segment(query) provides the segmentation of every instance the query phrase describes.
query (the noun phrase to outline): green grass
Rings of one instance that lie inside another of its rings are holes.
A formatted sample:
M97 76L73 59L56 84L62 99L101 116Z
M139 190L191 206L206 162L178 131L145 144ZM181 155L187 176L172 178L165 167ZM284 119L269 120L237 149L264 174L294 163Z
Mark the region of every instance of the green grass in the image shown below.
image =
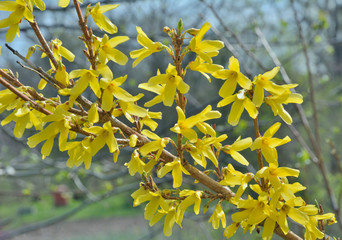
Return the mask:
M2 219L9 218L14 219L8 226L7 224L6 229L13 229L31 223L43 221L63 214L80 205L83 202L69 199L67 206L59 207L54 207L53 198L49 195L41 196L41 200L34 202L29 199L23 199L20 201L0 205L0 215ZM90 205L74 215L68 220L75 220L99 218L104 218L122 216L128 216L137 215L140 211L132 206L132 202L126 194L120 194ZM32 208L32 213L20 216L17 213L20 208Z

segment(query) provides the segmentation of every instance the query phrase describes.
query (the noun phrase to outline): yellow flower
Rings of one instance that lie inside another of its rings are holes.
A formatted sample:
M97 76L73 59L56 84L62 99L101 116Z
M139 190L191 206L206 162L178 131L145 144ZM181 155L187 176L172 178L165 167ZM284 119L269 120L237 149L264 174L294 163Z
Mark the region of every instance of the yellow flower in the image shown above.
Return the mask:
M270 106L271 106L274 116L279 115L283 120L285 122L289 125L292 123L292 118L288 112L284 109L283 104L294 103L301 104L303 101L303 96L297 93L291 93L288 89L285 91L280 95L276 96L272 96L272 95L265 98L265 103Z
M212 149L212 146L215 146L216 148L220 148L221 146L220 142L225 140L227 137L226 133L217 138L215 137L205 137L202 139L197 139L197 141L193 144L195 145L191 144L190 143L186 144L185 148L190 154L195 161L197 163L203 167L206 168L207 164L206 158L210 159L215 166L216 168L218 165L218 161L216 156Z
M240 137L231 145L227 145L222 148L222 152L223 151L226 153L231 155L233 159L242 164L248 166L249 164L249 162L238 152L248 148L252 143L252 139L250 138L251 137L240 140L242 138Z
M161 192L157 191L158 192L152 192L146 189L142 186L130 196L134 199L133 206L135 207L139 205L144 202L148 201L150 202L146 205L145 210L144 216L146 220L151 220L157 211L159 207L160 206L164 211L168 211L168 205L164 198L162 197Z
M278 167L275 164L271 163L269 167L264 167L259 170L256 174L256 177L261 178L267 178L275 189L279 188L282 183L281 184L280 178L290 176L298 177L299 175L299 170L286 167Z
M154 42L150 39L147 36L140 27L137 26L136 29L138 33L137 40L139 44L143 46L143 48L129 52L132 59L137 58L133 63L133 68L137 66L143 59L147 57L153 53L158 52L162 50L167 47L162 44L163 43L158 42Z
M209 222L212 222L212 225L214 229L218 229L220 225L220 220L222 224L223 229L224 228L226 227L226 219L225 214L220 203L219 202L216 206L214 211L212 215L209 220Z
M165 216L163 233L164 233L165 236L171 236L172 234L172 229L174 224L177 220L177 212L176 205L175 201L168 201L168 209L166 210L163 209L159 209L157 213L154 215L150 221L149 225L152 226L156 223L164 216Z
M100 29L112 34L116 33L118 29L117 28L103 13L108 12L106 11L112 10L118 7L119 5L120 4L102 5L101 7L100 2L99 2L94 6L96 7L90 7L90 14L92 17L95 23Z
M98 106L96 103L93 103L90 108L88 112L88 119L90 123L97 123L99 121Z
M43 0L28 0L28 3L31 7L32 3L40 10L43 11L46 9L46 6Z
M139 152L140 152L142 156L146 156L150 153L155 152L155 156L146 166L144 171L149 172L154 166L157 163L160 156L163 150L169 142L170 138L160 138L158 135L151 132L145 129L140 132L147 137L154 140L145 144L139 148Z
M188 64L189 69L200 72L204 77L206 77L209 82L211 82L211 79L207 73L209 73L211 74L223 68L222 66L217 64L207 63L201 58L198 56L197 55L196 59Z
M139 154L136 149L132 154L130 162L124 164L126 165L127 167L131 176L134 176L136 172L140 172L138 173L142 174L144 170L145 163L140 159Z
M57 61L58 62L62 61L62 56L70 62L73 62L75 57L75 55L70 51L69 50L62 46L62 41L58 39L55 39L50 41L50 46L52 50L53 54ZM41 57L43 58L47 56L44 52ZM51 62L51 65L54 69L54 66Z
M183 200L181 202L178 207L177 214L178 217L177 222L179 226L180 224L180 227L183 220L183 217L186 210L189 206L194 205L194 211L196 215L198 215L200 210L201 199L202 193L201 191L187 190L182 190L179 194L180 197L182 197L186 196L187 197Z
M19 23L21 22L22 18L24 18L28 21L33 23L34 22L34 18L32 12L33 10L32 1L26 2L28 1L22 0L18 0L14 1L1 1L0 4L0 11L7 11L12 12L9 16L8 18L0 20L0 29L3 28L9 27L9 28L6 35L6 41L9 42L13 41L16 35L20 36L19 35L20 30L19 29ZM41 0L36 0L35 3L38 3L37 6L42 7Z
M241 222L243 221L247 223L247 226L254 226L260 223L267 218L268 215L270 215L270 208L267 202L267 196L263 195L259 195L258 200L253 199L251 196L248 196L248 199L238 201L237 207L244 210L240 211L231 215L233 222Z
M296 222L304 226L308 224L309 222L309 216L303 211L296 207L305 205L305 203L302 198L298 197L294 198L292 198L287 201L283 204L281 206L278 217L277 222L284 233L287 234L289 230L287 218L287 216L289 217Z
M34 109L30 109L29 105L25 104L25 102L21 100L20 104L17 105L15 110L4 119L1 121L1 125L3 126L13 121L16 123L13 132L15 137L20 138L21 138L24 133L25 129L29 129L34 125L36 130L41 130L43 126L42 118L44 115L38 111Z
M280 67L276 67L271 70L263 74L259 74L258 76L254 77L253 83L254 85L253 102L258 108L261 105L264 99L264 89L272 94L280 95L280 94L286 89L281 86L277 85L271 81L279 71Z
M66 67L62 64L60 64L60 65L56 71L55 78L58 82L62 83L64 86L68 86L69 84L69 75L66 71Z
M123 89L118 86L120 86L126 81L127 77L127 75L125 75L125 76L117 78L113 80L111 80L107 78L101 78L100 82L100 86L103 90L102 95L102 99L101 108L105 111L109 111L112 109L113 105L114 96L119 100L127 101L128 102L132 101L133 96L129 93Z
M58 105L53 114L45 116L42 120L44 122L53 122L44 129L38 133L28 138L28 142L27 143L30 148L33 148L41 142L45 141L42 147L41 152L43 156L43 159L50 154L52 149L55 137L59 134L59 148L61 151L65 151L65 149L70 130L70 123L73 123L76 119L75 115L68 112L67 110L69 106L65 104L62 105Z
M165 86L166 84L159 85L161 84L159 84L151 86L150 87L149 83L142 83L141 85L140 83L138 87L145 90L156 93L158 95L153 98L153 99L149 101L144 104L145 107L150 107L157 104L164 101L162 100L165 99Z
M78 167L79 166L83 163L84 163L86 169L89 169L91 164L92 157L92 153L90 147L90 142L91 138L90 137L86 137L81 141L69 142L67 143L65 148L68 152L69 158L66 163L67 167L71 168L74 166Z
M172 171L173 183L173 188L177 188L181 186L182 184L182 174L183 172L188 175L190 175L190 174L182 165L179 158L175 158L174 161L167 163L161 168L158 170L157 175L160 178L164 177L168 172Z
M222 41L216 40L203 40L203 38L205 34L210 28L211 27L210 23L207 22L203 24L203 25L198 32L195 37L193 37L190 41L189 46L189 50L196 53L199 56L205 61L208 63L212 63L212 61L211 57L217 56L219 52L218 50L224 47L224 43Z
M228 239L232 237L236 232L240 225L240 223L237 223L233 222L232 224L227 227L224 231L224 236Z
M188 84L186 84L180 76L178 76L176 68L173 65L169 64L166 70L166 74L160 74L150 78L148 81L148 86L152 86L160 84L165 84L165 89L162 96L163 96L163 104L166 106L172 106L175 96L177 88L178 89L180 93L184 94L188 92L190 88Z
M79 70L74 70L68 75L71 79L79 77L79 78L73 88L67 88L61 89L59 90L59 94L64 95L70 95L69 99L69 103L71 107L72 106L78 96L82 94L88 86L88 84L98 98L99 97L101 96L101 93L99 84L98 80L99 72L98 72L94 70L81 69L77 69Z
M158 125L159 124L151 119L162 119L162 113L160 112L152 112L148 111L147 115L139 120L141 125L141 127L142 129L144 125L146 125L154 132L157 127Z
M252 152L253 151L257 149L260 149L263 156L268 163L272 163L278 166L278 155L276 149L279 146L287 143L291 141L291 139L287 136L283 139L276 138L272 138L275 133L277 132L281 125L278 121L277 123L273 124L264 134L263 136L257 138L254 142L251 147Z
M58 5L60 7L64 8L68 6L70 2L70 0L59 0ZM83 3L83 0L78 0L78 2Z
M119 36L109 39L108 35L106 34L102 37L104 38L95 37L94 40L94 45L95 51L98 51L98 56L99 60L101 63L106 64L108 60L110 60L117 63L121 65L125 65L128 61L128 57L120 51L114 48L118 45L129 40L129 37L125 36Z
M240 185L235 195L234 199L230 200L235 203L239 201L240 198L248 186L248 183L252 180L254 176L252 173L248 173L244 174L234 169L234 167L230 164L229 163L227 167L223 169L223 173L224 179L220 181L221 186L222 185L226 185L231 187L235 187L236 185Z
M147 116L148 114L148 110L137 105L137 104L134 103L144 95L142 94L138 94L137 96L133 96L131 101L128 102L123 100L119 100L118 102L121 108L121 109L118 110L121 111L129 121L133 123L135 121L132 116L136 116L140 118L143 118ZM118 109L114 109L112 113L114 117L115 116Z
M212 109L210 105L208 105L204 110L196 115L190 117L186 119L185 115L183 111L180 107L177 106L176 108L178 115L178 122L170 130L179 134L181 134L186 137L189 141L193 143L197 141L197 133L192 129L195 125L197 126L205 121L212 119L220 118L221 117L221 113L217 111L213 111L210 109ZM200 130L204 128L199 127Z
M218 103L217 107L222 107L227 105L233 102L228 118L228 123L233 126L237 125L240 119L242 113L245 108L249 114L251 118L255 119L256 118L258 114L258 110L257 109L250 99L246 96L245 97L246 90L244 89L242 90L241 90L236 94L229 96L226 97Z
M322 239L324 237L324 233L322 232L317 228L318 224L318 220L331 220L335 223L335 219L334 214L330 213L328 213L326 214L310 216L309 217L309 223L306 225L305 226L306 231L304 235L305 239L310 240Z
M240 72L239 63L238 59L237 59L233 56L231 56L229 60L228 69L225 69L219 70L213 73L213 76L217 78L226 80L222 86L219 91L219 95L224 98L230 96L235 92L237 84L238 84L243 88L247 90L251 89L252 87L252 82L245 76Z
M22 100L14 93L8 89L5 89L0 91L0 113L4 112L2 111L13 109L17 107L17 104L21 104L20 107L23 103ZM20 91L24 89L21 88L18 88L16 89Z

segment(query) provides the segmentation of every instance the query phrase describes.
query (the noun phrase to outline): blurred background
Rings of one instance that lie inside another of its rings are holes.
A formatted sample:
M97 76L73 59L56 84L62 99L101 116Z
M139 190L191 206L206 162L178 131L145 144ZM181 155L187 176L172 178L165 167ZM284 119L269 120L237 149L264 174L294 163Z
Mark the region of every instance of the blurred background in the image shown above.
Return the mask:
M119 32L114 36L127 35L131 39L117 47L128 56L130 51L140 48L136 40L136 26L140 26L152 40L170 44L169 37L162 31L164 26L175 27L181 17L185 28L199 28L207 21L213 25L204 39L219 39L225 43L225 47L213 61L227 67L229 56L239 58L241 71L251 79L277 66L282 67L274 81L279 84L298 83L296 91L304 96L304 102L299 108L291 104L285 107L294 120L293 126L287 126L278 116L274 117L269 107L262 106L260 123L262 133L276 121L282 121L282 126L276 136L282 138L287 135L293 140L278 150L280 165L300 169L299 181L308 188L299 195L309 204L322 204L325 212L335 212L340 223L327 227L327 233L336 237L341 236L342 170L341 156L342 76L342 0L309 0L293 1L289 0L237 1L215 0L186 0L182 1L160 0L124 0L120 1L99 1L103 4L121 3L118 8L105 14L118 26ZM124 164L130 160L131 149L122 149L117 165L113 163L112 158L104 151L97 154L89 171L82 167L70 169L66 167L67 154L54 150L48 158L41 160L40 144L37 149L27 148L26 139L35 132L26 131L24 138L16 139L13 135L13 124L0 127L0 239L74 239L167 239L162 232L163 224L159 223L151 228L143 217L144 204L133 209L130 194L138 188L140 176L130 177ZM66 8L58 8L56 0L45 0L47 11L35 11L36 20L47 40L60 39L65 47L72 51L76 56L74 63L63 62L68 70L90 67L82 51L86 46L76 37L82 36L73 4ZM141 105L152 98L153 94L137 88L138 84L145 82L159 70L163 73L171 60L166 52L159 52L142 61L136 68L132 69L132 60L125 66L109 63L115 76L129 75L124 88L134 95L142 91L146 96L138 103ZM211 85L200 73L188 71L186 81L192 87L188 95L187 116L196 114L209 104L215 107L220 98L217 92L224 81L212 78ZM182 229L175 225L173 234L169 239L223 239L223 229L214 231L208 221L214 209L209 209L207 213L196 216L188 212ZM0 68L11 69L25 85L37 87L40 77L16 64L17 59L5 46L5 35L8 29L0 29L0 45L2 49ZM253 123L245 112L238 126L233 129L226 121L229 111L227 107L219 110L223 113L222 119L215 122L217 131L228 135L231 144L239 135L243 137L254 136ZM30 46L39 43L27 23L20 24L20 36L9 45L25 56ZM169 128L177 121L176 110L159 105L151 107L151 111L162 111L164 119L160 121L156 132L161 136L170 136ZM243 153L251 163L248 169L235 165L238 170L254 172L258 162L255 153L245 149ZM50 68L49 62L37 52L30 59L45 70ZM261 239L258 234L238 235L233 239ZM187 177L185 186L195 189L204 189ZM57 91L48 87L43 91L46 96L55 96ZM102 34L89 17L89 23L98 37ZM227 157L219 160L223 166L234 162ZM83 13L89 3L95 5L95 1L84 0ZM195 58L190 54L184 61L184 65ZM0 11L0 19L7 17L8 13ZM227 212L235 211L228 205L224 205ZM170 186L167 178L160 186ZM294 225L294 230L300 234L302 230ZM0 114L0 120L4 119L8 113Z

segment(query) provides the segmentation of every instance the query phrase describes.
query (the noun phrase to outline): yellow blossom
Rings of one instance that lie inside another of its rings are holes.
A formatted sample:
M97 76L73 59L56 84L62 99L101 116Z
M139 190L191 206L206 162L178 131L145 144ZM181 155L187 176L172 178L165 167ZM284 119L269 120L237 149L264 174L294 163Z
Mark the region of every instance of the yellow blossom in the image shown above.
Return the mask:
M59 0L58 5L60 7L64 8L68 6L70 2L70 0ZM78 2L83 3L83 0L78 0Z
M90 137L86 137L81 141L69 142L67 143L65 148L68 152L69 158L67 161L66 165L70 168L74 166L79 167L83 162L85 167L87 169L91 168L90 167L92 158L92 154L90 146L90 142L91 138Z
M127 102L129 101L119 100L118 102L121 108L120 111L122 111L122 112L129 121L133 123L135 121L133 118L133 116L138 116L136 117L142 118L146 117L148 114L148 110L137 105L137 104L134 103L144 95L142 94L138 94L137 96L133 96L131 101ZM112 113L113 113L114 117L117 110L118 109L114 109Z
M271 70L263 74L259 74L258 76L254 77L253 84L254 85L253 102L257 107L260 107L264 99L264 89L270 93L272 94L279 95L286 89L281 86L277 85L271 81L279 71L280 67L276 67Z
M168 205L164 198L162 197L161 192L157 191L158 192L153 192L146 189L142 186L139 189L132 194L131 195L134 200L133 205L135 207L139 205L144 202L148 201L150 202L146 205L145 210L144 216L146 220L151 220L157 211L160 205L160 207L165 211L169 210L168 209Z
M73 123L77 117L75 115L70 113L67 111L68 107L65 103L64 105L58 105L56 109L52 115L45 116L42 120L45 122L52 122L48 126L38 133L28 138L28 142L27 143L29 147L33 148L41 142L45 141L42 147L41 152L43 156L43 159L50 154L52 149L55 137L59 134L59 150L64 151L66 146L70 128L71 128L70 123Z
M278 155L276 149L279 146L287 143L291 141L291 140L287 135L286 137L282 139L276 138L272 138L275 133L277 132L281 125L278 121L277 123L273 124L264 134L263 136L257 138L254 142L251 147L252 152L253 151L257 149L260 149L263 156L268 163L272 163L278 166Z
M229 163L227 167L223 169L223 173L224 179L219 182L222 185L226 185L231 187L235 187L236 185L240 185L240 186L237 191L233 200L231 201L238 202L240 198L248 186L248 183L252 180L254 176L252 173L248 173L244 174L234 169L234 167L230 164Z
M9 28L6 35L6 41L8 42L12 42L17 34L19 36L20 29L19 31L19 24L24 17L27 21L34 23L34 18L32 13L33 9L32 1L18 0L14 1L1 1L0 4L0 11L7 11L12 12L7 18L0 20L0 29L3 28L9 27ZM35 0L34 3L43 10L45 9L45 4L44 7L41 0Z
M224 151L226 153L231 155L233 159L242 164L248 166L249 164L249 162L238 152L248 148L252 143L252 139L250 138L251 137L240 140L242 138L240 137L231 145L229 145L223 146L222 151Z
M144 170L145 163L140 159L139 154L136 149L132 154L130 162L124 164L126 165L127 167L131 176L134 176L136 172L140 172L138 173L142 174Z
M87 128L83 128L83 130L87 132L95 135L90 143L90 147L92 156L94 156L98 151L104 147L104 145L107 145L110 153L113 153L118 150L118 145L116 139L114 135L114 131L109 120L108 122L104 123L102 127L99 126L95 126Z
M227 136L228 135L224 134L220 136L216 138L217 137L205 137L202 139L197 139L197 141L193 144L188 143L185 147L185 148L190 154L197 164L201 165L202 167L206 168L207 164L206 158L210 159L215 166L216 168L218 165L218 161L216 156L214 152L213 151L212 146L215 146L216 148L220 148L221 146L220 142L226 140Z
M72 106L78 96L82 94L88 86L88 84L98 98L99 97L100 97L101 92L98 80L99 72L98 72L94 70L81 69L77 69L79 70L74 70L68 75L71 79L79 77L79 78L76 83L72 88L67 88L61 89L59 90L59 94L64 95L70 95L69 100L70 106Z
M57 39L55 39L50 41L50 46L52 50L53 54L57 61L57 62L61 62L63 57L69 61L72 62L74 61L75 55L70 51L61 45L63 44L61 40ZM44 52L41 57L43 58L47 56ZM54 66L50 61L50 63L53 69L54 67Z
M135 134L131 134L129 138L129 146L133 148L134 147L136 146L138 140L138 136Z
M246 90L244 89L242 90L241 90L236 94L229 96L226 97L218 103L217 107L222 107L227 105L233 102L228 118L228 123L233 126L237 125L240 119L242 113L245 108L249 114L251 118L255 119L256 118L258 114L258 110L257 109L250 99L246 96L245 97Z
M247 223L247 225L254 226L265 220L270 213L270 208L267 202L267 198L268 197L263 194L258 196L258 200L253 199L251 196L248 196L248 199L238 201L237 207L244 210L240 211L231 215L233 222L241 222L243 221Z
M90 108L88 112L88 119L90 123L97 123L99 121L98 106L96 103L93 103Z
M162 50L167 47L162 44L163 43L158 42L154 42L150 39L147 36L140 27L137 26L136 29L138 33L137 40L140 45L144 47L143 48L129 52L132 59L137 58L133 63L133 68L137 66L143 59L147 57L153 53L158 52Z
M55 78L58 82L62 83L64 86L68 86L69 84L69 75L66 71L66 67L62 64L61 64L56 71Z
M168 201L168 209L166 210L163 209L159 209L157 213L154 215L150 221L149 225L152 226L156 223L164 216L165 216L163 233L164 233L165 236L171 236L172 234L172 229L174 224L177 220L177 210L176 206L175 201Z
M191 62L190 62L188 66L191 70L200 72L210 83L211 81L211 79L207 73L209 73L211 74L223 68L221 65L209 63L206 63L201 57L197 56L195 60ZM209 56L211 55L209 54L208 54Z
M25 103L26 102L22 101L16 106L16 109L4 119L1 121L1 125L3 126L13 121L15 122L15 126L13 132L15 137L20 138L21 138L24 133L25 129L28 129L34 126L36 130L41 130L43 126L42 118L44 115L38 111L34 109L30 109L29 105L23 103Z
M165 86L166 84L159 85L161 84L159 84L151 86L150 87L149 83L142 83L141 85L140 83L138 87L145 90L156 93L158 95L153 98L153 99L149 101L144 104L145 107L150 107L157 104L164 101L162 100L165 99Z
M267 178L275 189L276 189L281 186L280 178L290 176L298 177L299 175L299 170L286 167L276 167L278 166L270 162L270 166L261 168L256 174L257 177L260 178Z
M114 9L118 7L119 5L120 4L102 5L101 7L100 2L96 2L98 3L93 7L90 8L90 14L92 17L95 23L100 29L112 34L116 33L118 29L117 28L103 13Z
M129 37L125 36L119 36L109 39L108 35L106 34L102 37L104 38L95 37L94 40L94 47L98 52L98 57L100 62L104 64L109 60L110 60L117 63L121 65L125 65L128 61L128 57L120 51L114 48L118 45L129 40Z
M234 222L226 228L224 232L224 236L228 239L232 237L236 232L240 225L240 223L236 223Z
M224 228L226 227L226 219L225 214L220 203L219 202L216 206L214 211L212 215L209 220L209 222L212 222L212 225L214 229L218 229L220 225L220 220L222 224L223 229Z
M309 223L305 225L305 231L306 229L304 236L306 240L316 240L317 238L320 239L324 237L324 233L322 232L317 228L319 219L320 220L331 220L335 222L335 219L334 214L330 213L326 213L326 214L319 215L309 216Z
M14 93L8 89L5 89L0 91L0 113L4 112L2 111L13 109L17 107L17 104L21 103L20 107L23 103L19 97ZM23 90L22 88L18 88L19 91Z
M144 129L141 133L145 136L149 138L155 140L144 144L144 145L139 148L139 152L140 152L142 156L147 156L149 153L156 152L154 158L146 165L145 170L147 172L151 171L151 170L158 161L159 158L163 150L169 142L171 140L168 138L160 138L157 134L153 133L148 130Z
M113 80L106 78L101 78L100 82L100 86L103 90L102 95L102 99L101 108L105 111L109 111L112 109L113 105L113 100L115 96L118 100L128 101L127 102L133 101L132 100L133 96L129 93L123 89L118 86L120 86L126 81L127 77L127 75L125 75L125 76L117 78Z
M202 193L201 191L187 190L182 190L179 194L180 197L182 197L186 196L187 197L183 200L181 202L178 207L177 213L178 219L177 218L177 223L181 226L182 220L183 222L183 217L186 210L189 206L194 205L194 211L196 215L198 215L200 210L201 199Z
M174 65L169 64L166 70L166 74L159 74L155 76L150 78L148 81L148 86L152 86L160 84L165 84L165 90L163 96L163 102L165 106L172 106L175 96L177 88L178 89L180 93L184 94L188 92L190 87L183 80L178 74L176 69Z
M252 82L244 75L240 72L239 61L233 56L231 56L229 60L228 69L222 69L217 71L213 73L213 76L220 79L226 80L222 86L219 91L219 95L224 98L225 98L232 95L235 91L237 84L238 84L243 88L247 90L251 89L252 87Z
M216 56L219 52L218 50L224 47L224 43L222 41L216 40L203 40L203 38L205 34L210 28L211 27L210 23L207 22L203 24L203 25L198 32L195 37L193 37L190 41L189 46L189 50L196 53L199 56L205 61L208 63L212 63L212 61L211 57L212 57Z
M303 96L297 93L291 93L287 88L281 95L269 96L265 98L265 103L271 107L274 114L274 116L279 115L289 126L292 122L292 119L289 113L284 109L283 104L294 103L301 104L303 101Z
M157 128L158 124L158 123L151 119L162 119L162 113L160 112L154 112L148 111L147 115L139 120L141 124L141 128L145 125L147 126L153 131Z
M212 119L220 118L221 117L221 113L217 111L213 111L210 109L212 109L210 105L208 105L203 111L197 114L186 119L185 115L183 111L180 107L177 106L176 108L178 115L178 121L175 125L175 126L171 128L171 131L181 134L186 137L189 141L193 143L196 142L197 138L197 133L192 129L196 124L196 126L205 121ZM201 127L198 129L202 129Z
M190 175L190 174L182 165L179 158L175 158L174 161L167 163L161 168L158 170L157 175L160 178L164 177L168 172L172 171L173 183L173 188L177 188L181 186L182 184L182 174L183 172L188 175Z

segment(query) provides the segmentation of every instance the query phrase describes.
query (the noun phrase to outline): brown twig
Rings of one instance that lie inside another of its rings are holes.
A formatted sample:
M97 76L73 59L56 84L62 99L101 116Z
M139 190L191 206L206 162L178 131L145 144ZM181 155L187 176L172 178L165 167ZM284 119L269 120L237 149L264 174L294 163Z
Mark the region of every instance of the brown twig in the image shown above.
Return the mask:
M306 42L304 38L303 32L300 21L298 17L298 14L296 8L295 10L294 1L290 0L295 20L298 30L298 34L302 45L304 57L305 57L305 62L307 70L309 84L310 100L312 105L313 113L314 126L315 136L317 143L317 149L314 149L317 151L317 155L321 155L320 137L319 128L319 123L318 114L315 95L315 90L314 86L312 73L310 65L310 59L308 54L308 50Z
M84 17L83 16L78 0L73 0L76 12L79 19L79 25L81 30L82 30L84 37L84 41L87 46L88 50L88 52L84 52L87 54L85 54L91 64L93 70L96 70L96 57L94 54L93 48L92 31L89 27L88 29L88 27Z
M35 19L33 23L32 23L29 21L28 21L36 35L39 41L40 42L45 53L51 61L56 69L58 69L58 65L57 61L52 52L47 42L41 32Z
M299 36L303 49L308 76L309 85L310 99L313 111L314 128L317 145L313 147L318 159L318 166L322 175L325 187L328 195L330 199L331 205L336 215L339 224L342 229L342 225L341 220L342 220L340 210L337 203L336 198L328 179L328 173L324 163L321 151L321 146L319 128L319 124L318 113L316 103L315 92L312 73L310 65L310 61L308 53L308 50L306 42L304 38L303 32L298 15L297 11L294 5L294 1L290 0L291 6L294 16L297 27Z
M14 87L4 79L1 76L0 78L0 84L1 84L12 92L25 101L30 102L30 103L32 106L32 107L41 112L47 115L53 114L52 113L34 101L26 95L24 94Z
M240 38L239 38L237 34L236 34L227 26L223 20L219 15L213 6L206 1L205 0L201 0L212 12L223 28L224 30L230 34L236 40L238 44L246 53L248 55L252 58L254 62L256 62L259 67L264 70L266 69L263 65L261 61L259 59L254 53L250 51Z
M342 174L342 160L337 151L334 143L331 139L328 139L327 142L330 146L330 152L331 154L334 158L338 167L339 172Z

